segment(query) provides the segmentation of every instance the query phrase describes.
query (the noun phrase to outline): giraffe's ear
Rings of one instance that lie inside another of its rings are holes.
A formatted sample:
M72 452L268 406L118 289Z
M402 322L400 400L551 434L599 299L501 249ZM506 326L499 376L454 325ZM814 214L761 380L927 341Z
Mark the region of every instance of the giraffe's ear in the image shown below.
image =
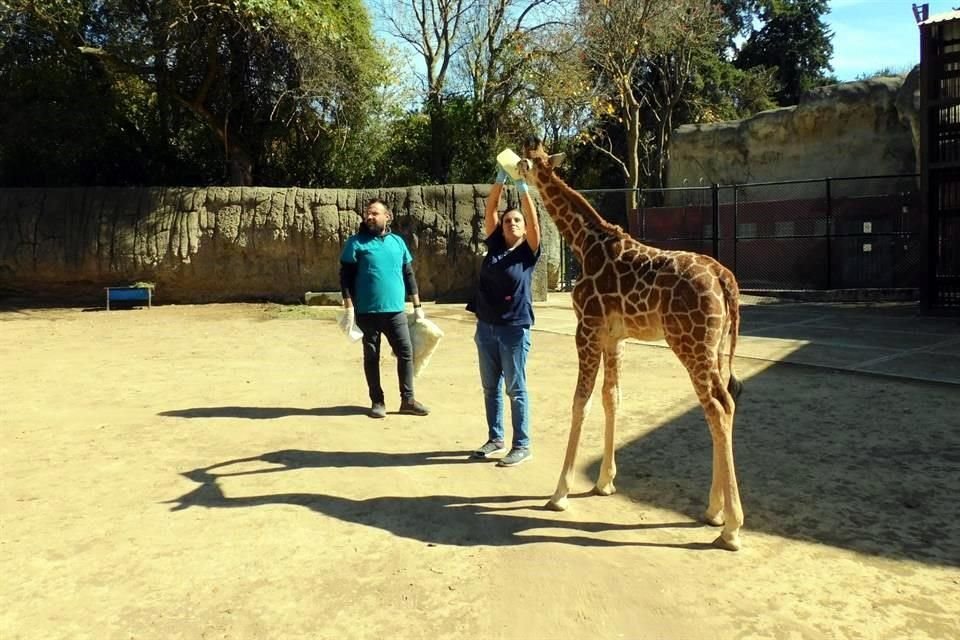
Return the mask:
M565 153L557 153L549 156L548 161L549 165L553 168L559 167L565 158Z

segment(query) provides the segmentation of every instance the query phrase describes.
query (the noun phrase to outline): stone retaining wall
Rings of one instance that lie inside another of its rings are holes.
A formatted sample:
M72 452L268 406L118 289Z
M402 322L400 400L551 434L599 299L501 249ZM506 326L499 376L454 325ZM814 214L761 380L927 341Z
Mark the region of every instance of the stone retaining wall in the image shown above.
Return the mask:
M305 291L339 290L339 255L344 241L357 230L365 203L372 197L382 197L396 213L392 229L403 237L411 250L422 297L426 300L465 301L473 292L482 255L482 216L489 185L442 185L374 190L271 188L112 188L0 189L0 300L57 300L67 303L89 304L102 302L104 287L147 281L155 283L157 304L265 300L284 302L302 301ZM538 200L543 232L543 258L535 276L535 297L542 301L559 276L560 236ZM509 189L505 202L516 205L516 193Z

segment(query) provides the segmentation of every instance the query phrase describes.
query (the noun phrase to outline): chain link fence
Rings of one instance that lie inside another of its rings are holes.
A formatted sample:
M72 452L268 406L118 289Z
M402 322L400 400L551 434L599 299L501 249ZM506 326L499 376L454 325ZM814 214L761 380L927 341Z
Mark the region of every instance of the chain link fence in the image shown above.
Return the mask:
M640 241L660 249L691 251L712 255L733 271L744 289L783 290L814 289L919 288L923 271L923 246L918 178L917 174L754 183L738 185L702 185L637 191L637 209L627 210L629 189L585 190L580 192L607 219L621 225ZM567 290L576 282L580 266L566 246L559 282Z

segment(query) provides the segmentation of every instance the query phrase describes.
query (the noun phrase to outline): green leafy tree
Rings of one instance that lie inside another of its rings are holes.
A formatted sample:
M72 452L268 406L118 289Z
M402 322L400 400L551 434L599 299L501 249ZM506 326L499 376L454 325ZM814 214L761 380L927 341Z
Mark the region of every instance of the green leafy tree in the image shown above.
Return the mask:
M751 33L736 57L736 66L742 69L769 67L775 69L779 86L774 96L780 105L796 105L802 93L812 88L835 81L826 73L832 70L830 60L833 50L831 40L832 34L822 17L829 11L827 0L766 0L760 15L762 26Z
M737 39L745 38L752 33L754 20L758 18L764 5L770 0L720 0L718 4L725 28L718 42L720 52L735 53L738 49Z
M421 84L421 106L430 124L430 144L427 153L431 164L430 181L449 182L488 180L493 166L494 151L504 144L514 144L531 132L531 113L527 104L534 86L533 69L542 60L554 54L553 39L547 36L551 28L560 24L559 17L566 4L561 0L404 0L400 3L380 2L380 9L391 33L416 55Z
M171 162L181 161L204 133L198 148L213 155L226 170L208 178L233 184L244 184L332 178L343 172L331 158L341 159L356 132L362 131L370 92L375 85L383 62L372 44L371 28L362 0L165 0L148 4L133 0L11 0L19 5L9 10L16 16L9 33L40 48L45 43L67 67L83 68L100 79L114 97L123 96L132 86L143 99L135 105L127 104L126 119L148 143L144 148ZM4 68L0 74L16 82L15 74Z
M880 77L886 77L906 75L910 72L914 65L905 65L893 66L886 66L878 69L872 72L865 72L856 75L855 80L865 80Z
M766 67L757 67L749 69L740 69L723 57L701 52L696 61L696 74L691 83L691 89L684 98L677 122L690 123L703 123L743 119L761 111L778 107L772 96L779 86L776 79L776 70Z
M531 103L538 100L549 85L537 81L538 75L559 58L570 45L565 39L567 32L562 18L568 7L560 0L478 0L473 7L464 32L465 44L456 62L453 86L469 98L473 106L472 158L460 159L458 163L474 177L482 180L489 179L495 153L504 146L514 146L529 134L536 115Z
M445 103L447 94L447 85L453 61L463 46L461 31L467 15L477 0L403 0L402 2L384 1L379 4L379 10L389 26L390 33L411 48L422 62L423 109L429 120L430 128L430 146L428 158L430 163L432 181L441 183L448 182L453 149L449 144L449 128Z
M676 124L674 117L695 76L695 54L707 47L713 47L720 32L719 16L715 7L707 0L621 0L605 2L581 2L584 60L595 76L594 108L597 125L587 136L587 140L621 169L625 186L629 188L627 199L628 210L636 207L636 190L644 181L655 186L661 185L668 157L669 137ZM623 130L622 141L613 136L615 129L604 124L614 124Z

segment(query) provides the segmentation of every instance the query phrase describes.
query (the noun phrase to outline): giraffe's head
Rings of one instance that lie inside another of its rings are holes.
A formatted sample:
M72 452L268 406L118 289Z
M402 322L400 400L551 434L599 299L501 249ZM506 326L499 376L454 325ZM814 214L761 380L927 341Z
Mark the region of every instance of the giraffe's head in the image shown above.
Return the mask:
M518 169L521 177L536 188L546 183L556 168L561 164L565 157L564 153L549 155L546 151L541 140L535 136L529 136L524 142L522 155L524 159L519 164Z

